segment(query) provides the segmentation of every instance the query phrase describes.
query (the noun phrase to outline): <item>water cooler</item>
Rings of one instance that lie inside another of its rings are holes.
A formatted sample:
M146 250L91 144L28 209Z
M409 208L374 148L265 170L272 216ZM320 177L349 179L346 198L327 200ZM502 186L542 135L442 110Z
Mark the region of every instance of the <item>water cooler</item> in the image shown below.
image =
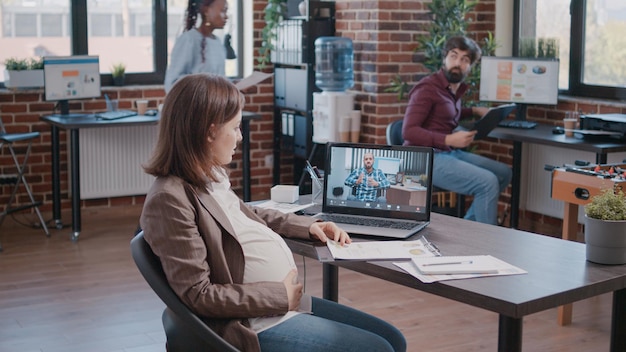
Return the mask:
M349 38L337 37L319 37L315 42L315 85L323 91L313 94L313 132L312 139L314 143L321 143L343 141L349 141L350 132L353 128L357 129L361 126L354 126L351 116L354 106L354 95L345 91L354 85L353 62L353 49L352 42Z

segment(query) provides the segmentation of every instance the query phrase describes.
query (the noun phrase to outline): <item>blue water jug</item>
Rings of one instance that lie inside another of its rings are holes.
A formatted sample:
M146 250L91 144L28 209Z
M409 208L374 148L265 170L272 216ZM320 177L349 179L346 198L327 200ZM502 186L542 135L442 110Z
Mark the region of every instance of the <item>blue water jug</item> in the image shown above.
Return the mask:
M353 45L351 39L340 37L319 37L315 42L315 52L316 56L315 67L315 83L317 87L325 91L344 91L354 86L353 59Z

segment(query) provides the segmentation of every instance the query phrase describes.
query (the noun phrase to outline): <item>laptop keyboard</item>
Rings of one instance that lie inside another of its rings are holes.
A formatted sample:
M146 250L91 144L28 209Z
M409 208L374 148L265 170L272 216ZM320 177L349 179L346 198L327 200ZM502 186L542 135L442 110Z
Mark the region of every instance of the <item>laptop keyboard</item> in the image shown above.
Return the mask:
M416 223L412 222L402 221L397 221L385 219L375 218L369 218L348 216L337 214L321 214L317 217L324 221L329 221L331 222L365 226L384 228L400 229L409 230L415 227Z
M500 127L516 128L521 129L531 129L535 127L536 127L537 123L529 121L521 120L503 120L497 125Z
M96 114L96 117L106 120L112 120L129 117L137 115L137 113L133 111L127 110L118 110L114 111L109 111L103 112Z

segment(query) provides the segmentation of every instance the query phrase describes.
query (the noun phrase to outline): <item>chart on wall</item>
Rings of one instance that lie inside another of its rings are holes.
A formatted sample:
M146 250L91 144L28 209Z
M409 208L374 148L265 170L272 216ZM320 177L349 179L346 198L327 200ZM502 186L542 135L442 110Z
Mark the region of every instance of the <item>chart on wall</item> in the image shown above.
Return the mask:
M558 59L503 58L498 57L482 57L481 62L480 100L485 101L556 105L558 97L558 86L559 64Z

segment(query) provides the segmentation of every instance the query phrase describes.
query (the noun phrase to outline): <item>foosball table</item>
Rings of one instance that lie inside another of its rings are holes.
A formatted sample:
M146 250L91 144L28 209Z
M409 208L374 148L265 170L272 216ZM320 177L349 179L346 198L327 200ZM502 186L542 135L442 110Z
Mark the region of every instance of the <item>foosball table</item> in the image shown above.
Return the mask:
M626 164L606 164L604 165L568 165L561 167L552 168L551 197L556 200L560 200L564 202L564 210L562 236L563 239L572 240L576 240L578 225L578 206L587 204L591 198L605 190L610 189L616 192L626 189ZM571 323L572 319L572 304L559 307L558 316L558 323L561 325L567 325Z
M563 239L576 240L578 206L587 204L592 196L599 194L604 190L611 189L615 191L624 190L626 187L626 164L607 164L605 165L592 165L583 167L575 166L565 166L552 169L552 179L551 198L565 202L564 223L562 235Z

